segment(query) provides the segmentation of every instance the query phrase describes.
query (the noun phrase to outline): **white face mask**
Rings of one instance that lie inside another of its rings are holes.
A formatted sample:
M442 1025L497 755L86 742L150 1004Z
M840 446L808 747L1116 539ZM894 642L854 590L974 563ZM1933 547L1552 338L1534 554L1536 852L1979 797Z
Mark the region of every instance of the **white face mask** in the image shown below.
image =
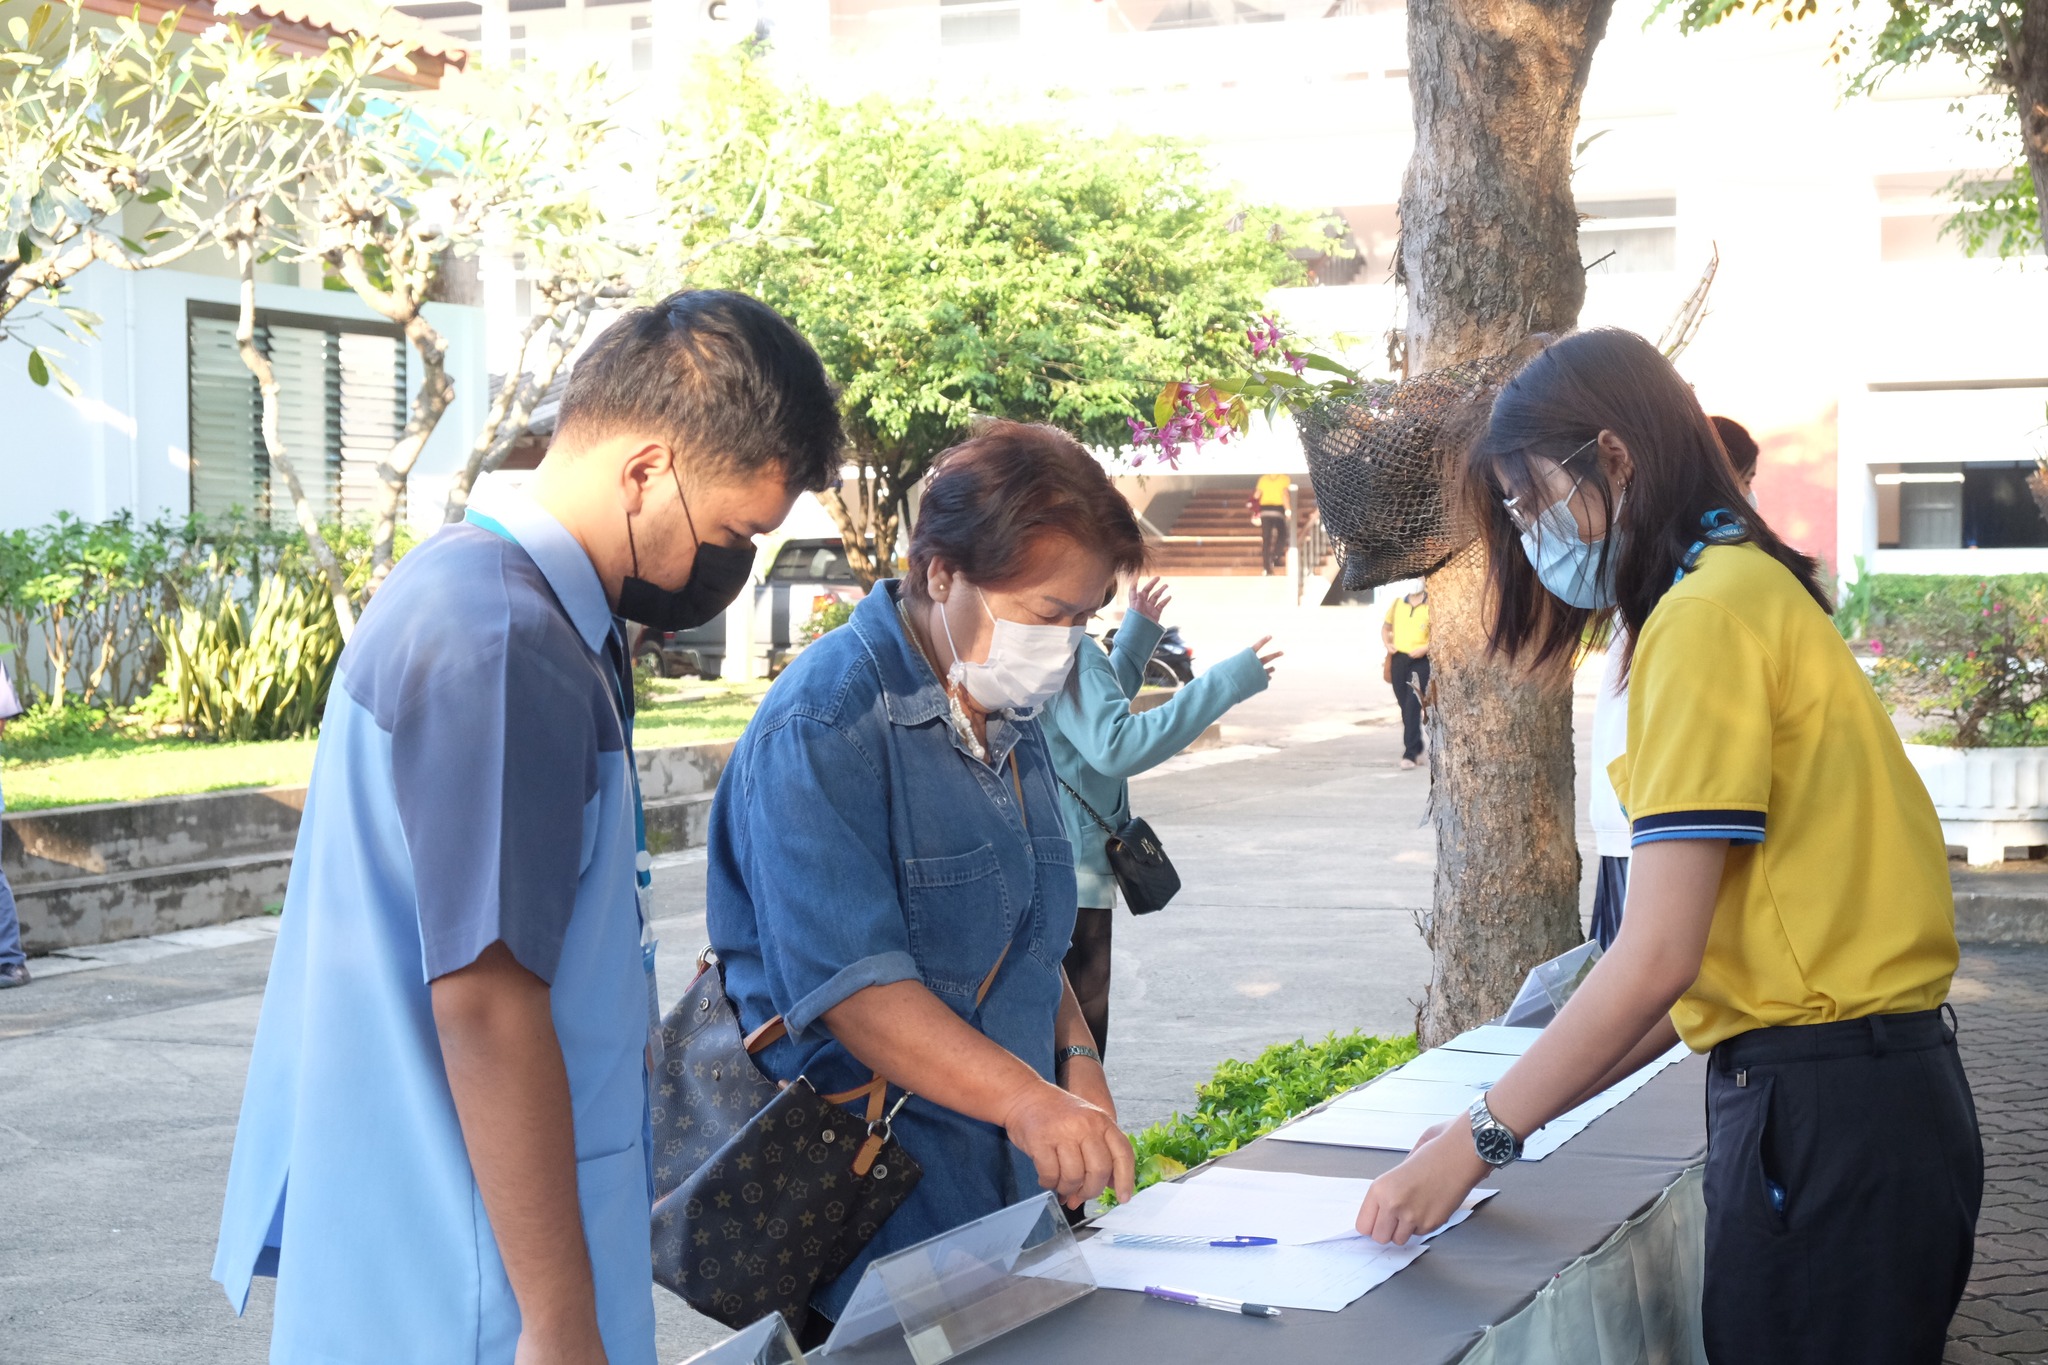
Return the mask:
M1078 625L1068 627L1032 625L994 618L978 588L975 595L994 624L993 636L985 662L969 663L960 659L943 605L939 612L954 659L948 679L959 684L988 712L1007 711L1018 719L1027 719L1061 690L1072 667L1085 628Z

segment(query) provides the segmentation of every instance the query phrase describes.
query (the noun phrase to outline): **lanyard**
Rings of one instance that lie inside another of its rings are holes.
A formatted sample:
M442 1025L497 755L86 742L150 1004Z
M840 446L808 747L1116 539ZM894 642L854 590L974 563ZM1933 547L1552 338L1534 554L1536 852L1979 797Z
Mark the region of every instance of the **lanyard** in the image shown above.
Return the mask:
M643 946L651 946L651 855L648 846L644 805L634 752L632 705L623 680L628 656L621 633L615 620L608 627L607 641L618 650L616 658L606 658L604 667L610 686L610 693L621 732L635 823L636 854L635 861L636 900L640 918ZM472 507L465 512L465 520L515 545L520 542L502 523Z
M1709 543L1724 543L1739 539L1743 532L1740 523L1725 509L1714 509L1702 517L1703 538L1691 544L1673 577L1674 586L1696 567L1698 559Z

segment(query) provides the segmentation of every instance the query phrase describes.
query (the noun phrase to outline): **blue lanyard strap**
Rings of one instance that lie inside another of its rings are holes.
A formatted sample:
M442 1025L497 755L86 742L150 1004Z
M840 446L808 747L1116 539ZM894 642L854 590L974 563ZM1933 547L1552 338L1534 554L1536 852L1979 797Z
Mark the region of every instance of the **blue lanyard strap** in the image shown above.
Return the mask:
M1716 508L1702 516L1703 536L1689 547L1674 575L1673 586L1682 581L1686 574L1696 568L1699 557L1710 543L1728 543L1739 539L1743 533L1742 526L1728 510Z
M630 780L634 807L636 842L635 874L643 905L652 883L650 854L647 840L644 804L634 753L633 734L634 720L630 697L625 688L624 670L629 666L629 658L618 625L614 620L608 637L618 650L618 659L605 661L623 734L624 760ZM502 523L472 507L465 511L465 520L515 545L519 541Z

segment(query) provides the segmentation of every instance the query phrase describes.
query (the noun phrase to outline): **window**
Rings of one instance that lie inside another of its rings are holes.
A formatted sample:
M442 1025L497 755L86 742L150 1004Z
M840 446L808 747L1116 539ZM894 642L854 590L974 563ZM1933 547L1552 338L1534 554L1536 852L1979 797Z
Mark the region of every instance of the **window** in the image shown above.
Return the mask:
M1877 496L1879 549L2048 548L2048 519L2044 519L2028 482L2036 466L2024 461L1981 462L1898 466L1874 471Z
M766 577L770 583L793 583L852 584L858 581L846 557L842 543L835 541L791 541L780 549Z
M651 16L634 16L631 20L631 70L637 73L651 72L653 68L653 47L652 20Z
M940 0L940 33L942 46L956 46L1016 40L1021 34L1021 10L1014 0Z
M1942 172L1880 176L1875 180L1878 201L1880 259L1886 263L1959 260L1968 258L1960 239L1944 231L1960 206L1945 190L1954 173Z
M1676 198L1664 198L1582 201L1577 205L1582 218L1579 237L1581 257L1590 275L1666 272L1676 269Z
M258 311L256 339L275 369L280 389L280 436L308 495L325 520L370 512L379 486L374 466L387 457L406 421L406 354L402 333L390 325ZM297 524L284 479L272 471L261 433L261 403L256 381L242 362L235 340L236 311L226 306L195 302L188 305L188 437L191 460L190 508L197 516L218 517L238 508L283 529Z

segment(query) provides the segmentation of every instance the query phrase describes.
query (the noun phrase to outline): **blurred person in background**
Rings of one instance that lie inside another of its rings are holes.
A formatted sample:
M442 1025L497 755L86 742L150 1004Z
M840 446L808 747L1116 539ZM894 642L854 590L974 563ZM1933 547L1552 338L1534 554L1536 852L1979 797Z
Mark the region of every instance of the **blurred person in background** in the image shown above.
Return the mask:
M1382 640L1387 656L1384 678L1393 687L1403 722L1403 752L1400 768L1415 769L1424 751L1422 724L1425 700L1430 682L1429 639L1429 602L1426 587L1420 585L1390 605L1382 626Z
M1099 1052L1107 1053L1112 931L1116 884L1107 855L1108 830L1121 829L1130 819L1128 779L1174 757L1233 706L1267 688L1279 652L1261 654L1270 636L1202 673L1159 706L1135 713L1130 703L1140 689L1146 663L1163 634L1159 621L1171 595L1158 578L1131 588L1128 608L1109 652L1087 639L1080 644L1075 669L1041 716L1061 792L1067 832L1074 849L1079 908L1065 970Z
M1268 472L1257 480L1252 500L1255 508L1254 523L1261 531L1263 572L1269 576L1284 569L1289 541L1289 530L1293 500L1293 483L1289 474Z
M30 979L21 940L16 903L3 869L0 869L0 990L27 985ZM0 660L0 735L4 735L7 722L22 713L23 709L10 681L4 662ZM0 792L0 813L4 813L4 792Z

